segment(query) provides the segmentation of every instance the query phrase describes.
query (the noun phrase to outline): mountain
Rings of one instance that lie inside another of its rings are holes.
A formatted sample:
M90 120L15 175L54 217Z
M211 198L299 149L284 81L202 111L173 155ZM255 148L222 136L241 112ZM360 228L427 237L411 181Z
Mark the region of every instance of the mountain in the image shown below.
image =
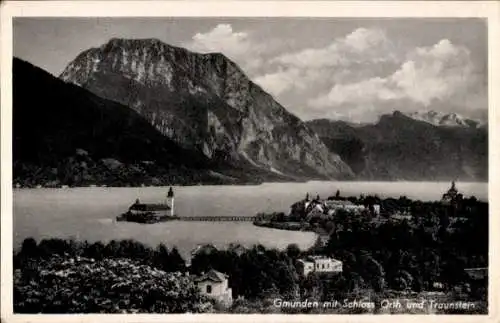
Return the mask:
M408 116L416 120L422 121L438 126L457 127L480 128L485 126L485 124L479 120L467 118L455 113L446 113L438 112L430 110L431 111L418 111L406 114Z
M157 185L177 183L185 184L212 183L255 182L259 179L247 170L239 170L222 162L216 163L199 152L186 149L166 137L135 111L121 104L101 98L78 86L66 83L27 62L14 58L13 65L13 144L14 182L27 187L38 185L50 186L69 185L81 186L90 184L119 186L148 184Z
M61 80L79 85L99 96L127 106L141 115L163 134L185 148L201 152L212 161L225 161L236 167L255 167L262 170L296 178L335 179L353 178L353 173L349 166L327 148L320 138L297 117L291 114L268 94L250 80L236 64L220 53L200 54L166 44L154 39L113 39L98 48L92 48L81 53L67 67L60 76Z
M375 124L354 127L344 122L323 119L308 121L307 125L317 133L331 150L339 154L352 168L358 179L375 180L465 180L485 181L488 177L488 138L487 129L483 128L435 126L427 122L416 120L397 111L390 115L385 115Z

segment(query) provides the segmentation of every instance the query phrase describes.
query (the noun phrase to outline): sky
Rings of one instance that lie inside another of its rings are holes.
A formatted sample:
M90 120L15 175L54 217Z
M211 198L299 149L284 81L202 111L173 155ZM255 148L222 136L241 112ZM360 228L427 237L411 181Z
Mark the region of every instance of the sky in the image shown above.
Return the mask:
M486 21L481 19L449 18L364 19L344 18L220 18L213 17L171 18L15 18L13 24L13 54L57 76L83 50L104 44L111 38L156 38L166 43L187 48L200 53L221 52L240 66L247 76L269 93L288 110L304 120L323 118L356 122L374 122L383 114L391 113L395 110L407 112L432 110L445 113L456 113L473 118L486 118L488 105L487 99L488 57Z

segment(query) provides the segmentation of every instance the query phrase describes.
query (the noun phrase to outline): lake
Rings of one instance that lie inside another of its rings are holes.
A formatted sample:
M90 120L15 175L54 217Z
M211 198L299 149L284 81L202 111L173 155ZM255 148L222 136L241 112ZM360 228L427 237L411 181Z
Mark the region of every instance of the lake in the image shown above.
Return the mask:
M126 210L138 198L143 202L158 202L163 201L168 189L164 187L112 188L94 188L40 189L14 189L13 205L14 209L14 246L18 247L26 237L33 237L38 240L48 237L72 238L91 241L132 238L155 247L160 241L171 247L176 245L185 257L197 244L212 243L219 247L223 247L232 242L248 246L259 243L269 247L283 248L292 243L296 243L303 248L307 248L315 242L315 233L287 231L253 226L252 222L191 222L175 221L146 225L114 221L115 217ZM175 212L178 216L225 215L252 216L259 212L288 211L290 205L303 198L308 191L313 198L318 194L322 197L333 195L339 189L342 196L376 194L382 197L397 197L404 195L412 199L429 200L438 200L451 184L446 182L308 182L306 183L267 183L260 185L222 186L194 186L174 187L175 197ZM457 189L465 196L473 195L482 200L488 200L488 183L462 183L458 182Z

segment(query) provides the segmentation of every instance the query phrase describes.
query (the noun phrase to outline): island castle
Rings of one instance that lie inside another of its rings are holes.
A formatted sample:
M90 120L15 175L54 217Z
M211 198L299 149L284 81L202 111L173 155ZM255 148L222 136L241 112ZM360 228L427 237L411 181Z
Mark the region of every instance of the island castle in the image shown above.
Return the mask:
M161 222L176 218L174 211L174 204L175 198L174 193L172 187L170 187L165 199L164 203L143 203L138 199L136 199L135 203L130 206L127 212L124 213L117 217L117 221L124 221L144 223L152 223Z

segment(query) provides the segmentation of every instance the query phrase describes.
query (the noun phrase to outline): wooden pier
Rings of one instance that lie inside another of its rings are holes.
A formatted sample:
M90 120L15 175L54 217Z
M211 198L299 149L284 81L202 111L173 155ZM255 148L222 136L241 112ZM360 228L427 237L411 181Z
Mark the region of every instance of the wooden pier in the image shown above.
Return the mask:
M248 222L252 222L258 219L257 218L256 216L181 216L176 218L176 220L183 221L197 221L212 222L225 221L244 222L244 221Z

